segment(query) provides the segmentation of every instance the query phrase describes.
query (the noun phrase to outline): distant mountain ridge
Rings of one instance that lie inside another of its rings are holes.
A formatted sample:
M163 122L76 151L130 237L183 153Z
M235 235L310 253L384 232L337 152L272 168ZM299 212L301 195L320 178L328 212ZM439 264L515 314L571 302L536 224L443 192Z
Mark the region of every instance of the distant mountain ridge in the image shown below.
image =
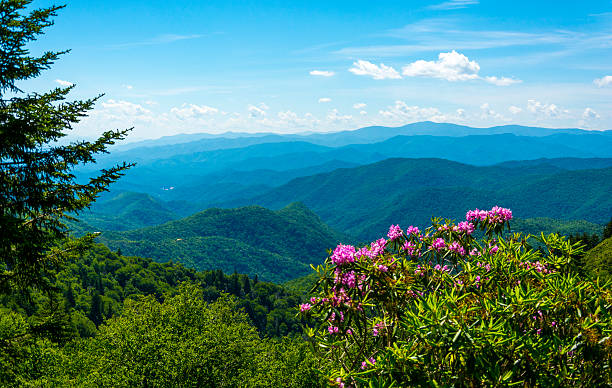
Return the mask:
M377 142L398 135L464 136L478 134L483 135L508 133L525 136L546 136L558 133L575 134L586 133L590 131L574 128L549 128L512 125L495 126L486 128L472 127L449 123L440 123L428 121L412 123L397 127L373 126L364 127L352 130L333 132L298 134L255 133L227 132L219 134L202 133L181 134L124 144L114 147L118 151L123 151L129 149L170 145L179 145L203 140L207 143L221 145L223 141L232 140L237 144L237 139L249 139L250 144L261 142L277 141L282 138L292 140L301 140L316 143L327 144L336 141L346 142L350 138L349 144Z
M149 159L141 159L112 189L118 191L143 192L165 201L194 200L205 206L222 201L224 195L229 200L243 196L245 192L262 193L271 188L287 182L294 178L329 171L334 168L368 164L391 158L443 158L473 165L493 165L505 162L546 158L612 158L612 136L596 133L578 135L564 134L540 137L527 137L508 134L494 135L477 135L461 137L435 136L396 136L378 143L366 144L355 144L339 147L329 147L306 142L284 142L256 144L240 148L223 149L190 153L158 158L152 151L147 154ZM200 198L194 199L195 188L201 188ZM89 168L96 169L103 166L93 165ZM126 154L126 160L133 160ZM84 177L87 171L82 171Z

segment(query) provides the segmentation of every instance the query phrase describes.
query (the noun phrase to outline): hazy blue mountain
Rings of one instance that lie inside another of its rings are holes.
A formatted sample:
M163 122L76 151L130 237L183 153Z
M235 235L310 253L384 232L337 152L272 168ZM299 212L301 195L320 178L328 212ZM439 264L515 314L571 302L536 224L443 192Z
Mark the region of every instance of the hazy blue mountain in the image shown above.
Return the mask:
M199 269L222 269L227 272L236 271L253 275L258 274L261 278L274 281L283 281L306 274L310 271L309 264L322 262L327 255L327 249L333 248L341 241L351 241L348 237L331 229L302 204L294 203L276 212L258 206L254 206L231 209L209 209L186 218L156 226L121 232L104 232L99 239L113 250L120 249L124 254L148 257L161 262L172 260Z
M589 135L595 132L576 129L554 129L511 125L486 128L477 128L447 123L419 122L397 127L372 126L353 130L327 133L289 134L256 133L256 134L230 132L217 135L204 133L169 136L158 139L125 144L116 146L113 151L112 156L107 155L99 157L99 164L105 166L119 160L126 160L142 163L146 163L154 160L171 158L177 155L183 155L209 151L241 148L253 145L268 143L297 142L303 142L332 147L341 147L354 144L368 144L381 142L396 136L427 136L446 137L485 136L489 135L510 134L526 137L545 137L562 134L581 135ZM598 132L606 136L611 136L612 131Z
M344 163L350 165L368 164L392 157L406 157L417 158L438 157L476 165L490 165L506 161L547 158L575 157L592 158L612 158L612 137L601 133L588 133L579 135L565 134L541 137L527 137L508 134L483 136L479 135L460 137L436 136L397 136L375 144L355 144L334 148L303 142L264 143L244 147L177 155L167 158L141 162L128 173L113 189L119 191L143 192L169 200L184 200L186 198L166 192L171 188L183 193L191 192L195 188L202 188L202 203L220 200L204 193L209 192L218 193L217 197L227 194L227 200L236 197L235 192L246 192L251 189L258 192L279 184L282 180L278 174L273 180L265 170L278 172L296 170L284 176L293 177L317 172L317 166L324 166L329 163ZM258 178L256 183L218 179L219 175L234 175L249 171ZM228 182L239 184L234 191ZM318 171L326 171L325 166ZM254 170L262 170L259 174Z
M573 158L568 157L564 158L543 158L532 160L520 160L504 162L497 164L497 166L511 168L532 166L538 166L542 167L547 166L557 169L573 170L594 169L612 167L612 158Z
M612 212L612 168L574 171L543 171L538 166L520 168L490 167L478 167L440 159L389 159L378 163L299 178L256 197L226 204L233 207L239 204L258 204L272 208L278 208L295 201L303 202L333 228L344 231L361 239L371 239L385 232L391 223L427 225L431 216L444 216L462 219L466 211L473 208L487 208L498 205L512 208L517 218L548 217L562 220L583 219L600 225L608 220Z

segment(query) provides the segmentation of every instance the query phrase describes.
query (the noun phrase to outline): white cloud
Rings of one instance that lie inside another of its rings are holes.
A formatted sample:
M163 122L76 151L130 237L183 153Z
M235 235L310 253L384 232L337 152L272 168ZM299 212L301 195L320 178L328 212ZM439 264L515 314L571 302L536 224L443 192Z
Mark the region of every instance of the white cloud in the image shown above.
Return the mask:
M123 84L122 87L127 88L125 89L132 90L133 88L133 86L128 84Z
M487 76L483 78L486 82L499 86L508 86L514 84L520 83L523 81L522 80L505 77Z
M464 109L460 108L456 110L456 113L459 118L463 118L466 117L466 111Z
M249 113L249 117L254 118L258 118L266 116L266 110L270 108L264 103L261 103L257 105L259 106L249 105L248 105L247 109Z
M387 66L382 63L379 65L363 60L359 60L353 63L353 67L348 70L354 74L359 75L371 76L374 79L378 80L387 79L400 79L402 78L398 72L394 68Z
M321 103L325 103L333 101L331 100L333 99L326 97L322 97L324 98L319 98L318 102Z
M497 112L492 109L488 103L485 103L480 106L481 112L481 119L485 120L490 119L503 120L507 120L504 116Z
M153 106L158 105L158 102L152 100L148 100L144 102L147 105Z
M479 4L479 0L450 0L445 2L429 6L428 9L441 10L449 10L460 9L465 8L470 5Z
M601 78L596 79L593 81L595 85L596 85L599 87L603 87L607 86L612 85L612 76L610 75L608 75Z
M331 77L336 74L332 71L318 70L313 70L308 73L311 75L316 76Z
M522 112L523 109L519 107L515 106L511 105L513 106L508 107L508 111L514 115L519 113Z
M600 115L595 111L589 107L587 107L584 111L582 115L582 118L586 120L591 119L599 119L600 117Z
M448 81L464 81L479 78L478 74L480 67L476 61L471 61L464 55L453 50L452 52L440 53L437 61L432 61L418 60L402 68L402 74L411 77L428 77L444 79Z
M388 123L398 125L404 124L407 122L411 122L427 120L434 121L445 121L445 116L436 108L431 107L427 108L423 108L418 106L410 106L403 101L397 100L394 105L389 107L385 110L380 110L379 113Z
M554 104L546 104L536 100L530 99L527 104L527 110L533 113L539 114L543 114L549 117L554 117L558 116L561 112L559 108Z
M65 87L69 87L75 85L71 82L59 79L57 79L54 81L60 85L60 86Z
M214 114L218 113L220 111L216 108L204 105L188 104L183 104L180 108L174 107L169 111L176 115L180 119L185 119L196 118Z
M112 112L130 116L145 115L150 114L151 111L138 104L132 103L127 101L110 99L101 104L103 108L107 110Z
M353 117L350 115L343 115L339 113L337 109L333 109L327 114L327 119L333 123L342 122L347 122L351 121Z
M277 116L279 120L278 121L278 126L286 130L288 128L313 128L321 122L310 113L306 113L303 117L301 117L293 111L288 110L278 112Z
M367 106L367 104L363 103L355 103L353 106L354 109L361 109Z
M367 115L367 111L362 110L362 111L359 112L359 114L363 116Z

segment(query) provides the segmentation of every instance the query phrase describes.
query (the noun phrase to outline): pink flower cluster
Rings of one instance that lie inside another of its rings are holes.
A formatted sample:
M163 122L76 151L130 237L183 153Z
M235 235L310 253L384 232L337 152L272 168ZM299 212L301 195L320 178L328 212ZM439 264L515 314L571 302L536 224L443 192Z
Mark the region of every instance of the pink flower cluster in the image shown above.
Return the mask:
M385 323L382 321L374 325L373 330L373 336L378 336L380 332L381 331L386 327Z
M490 211L476 209L468 211L466 214L466 221L487 221L492 224L501 224L512 219L512 211L506 208L502 208L498 206L494 206Z
M401 237L402 237L403 232L399 225L391 225L388 232L388 235L387 235L390 241L392 241L400 238Z
M413 234L416 236L417 236L421 233L420 232L419 228L411 225L411 226L408 227L406 233L408 236L412 234Z
M471 222L463 221L456 226L454 228L455 231L466 233L466 234L471 235L475 229L474 225Z
M357 278L354 271L350 271L346 273L343 273L340 268L336 268L335 272L334 273L334 280L336 284L340 284L348 286L350 288L355 288L357 285Z
M540 261L532 262L527 261L525 262L521 262L519 265L520 267L528 269L533 269L540 273L548 274L549 273L553 273L554 271L547 268L546 263L541 263Z
M465 249L456 241L449 245L448 250L454 252L458 253L459 255L464 256L466 253Z
M375 358L371 357L368 360L368 361L363 361L361 365L361 369L363 370L367 368L368 362L369 361L370 364L375 365L376 361Z
M417 245L410 241L406 241L402 247L402 249L406 251L410 256L415 256L417 251Z
M512 219L512 212L510 209L504 208L498 206L494 206L489 212L489 221L492 223L496 223L501 224Z
M435 250L439 252L445 248L446 246L445 240L441 238L438 238L432 243L431 248L433 250Z
M375 241L371 243L369 248L365 247L360 248L356 253L355 257L360 258L367 257L371 259L374 259L384 252L387 241L383 238Z
M489 263L485 263L477 262L477 264L475 264L479 267L483 267L482 268L486 269L486 271L490 271L491 269L491 265Z
M308 312L311 308L312 307L311 304L307 303L300 305L300 312L305 313L303 312Z
M355 261L355 256L356 254L355 247L351 245L345 245L341 244L336 247L331 257L332 262L336 265L342 265L347 263L351 263Z

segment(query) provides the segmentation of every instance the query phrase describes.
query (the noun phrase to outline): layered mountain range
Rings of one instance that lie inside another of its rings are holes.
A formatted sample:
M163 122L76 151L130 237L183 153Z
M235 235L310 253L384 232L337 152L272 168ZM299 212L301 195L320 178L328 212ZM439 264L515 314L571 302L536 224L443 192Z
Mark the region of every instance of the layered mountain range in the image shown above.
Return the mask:
M79 173L106 166L117 160L135 161L137 165L88 211L78 215L83 222L73 227L78 231L104 231L101 240L126 254L152 257L158 261L177 260L200 269L219 268L253 274L277 281L307 273L308 264L322 261L326 250L340 241L369 241L384 234L390 224L426 226L433 215L461 219L469 208L511 207L516 217L515 228L529 233L537 229L568 234L598 233L612 215L612 132L508 126L483 129L425 122L397 128L371 127L337 133L292 135L260 134L184 135L122 146ZM292 241L291 245L272 243Z

